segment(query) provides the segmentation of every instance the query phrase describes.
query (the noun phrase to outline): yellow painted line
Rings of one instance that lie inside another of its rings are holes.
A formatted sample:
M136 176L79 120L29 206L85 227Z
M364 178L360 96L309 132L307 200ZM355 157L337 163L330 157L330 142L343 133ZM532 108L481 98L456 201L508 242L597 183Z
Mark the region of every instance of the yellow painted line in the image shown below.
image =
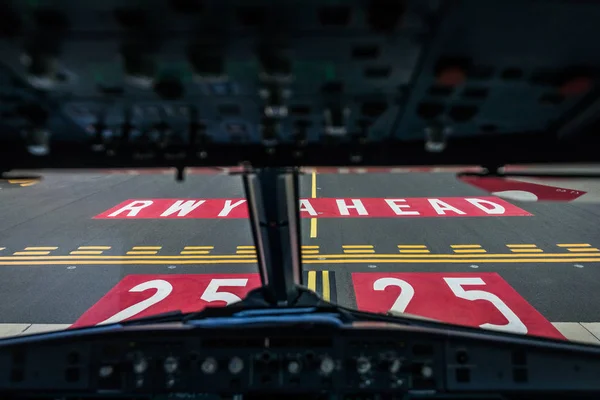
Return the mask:
M326 260L339 259L343 260L368 258L369 260L376 259L439 259L496 258L519 259L526 257L530 259L545 258L553 258L553 257L566 259L588 257L598 258L598 253L527 253L523 254L370 254L366 255L360 254L327 254L305 255L302 259L319 259ZM113 256L109 255L93 256L53 256L33 255L29 252L21 256L0 256L0 261L7 260L12 260L16 261L21 260L42 261L65 260L69 261L86 260L108 261L115 260L154 260L177 261L195 260L228 259L256 259L254 253L247 255L206 255L196 256L186 255L172 256L150 255L141 255L137 256L131 255Z
M364 249L348 250L344 249L344 253L349 254L368 254L375 253L375 250L369 249Z
M70 261L57 261L53 262L43 261L0 261L0 265L71 265L75 264L80 265L133 265L137 264L146 265L172 265L172 261L152 260L122 260L100 261L93 261L89 260L76 262ZM239 263L250 264L254 264L258 261L255 258L250 260L185 260L179 261L176 263L182 265L193 264L235 264Z
M451 245L451 248L455 249L466 248L481 248L481 245L477 244L467 244L463 245Z
M316 291L316 271L309 271L308 274L308 288L313 291Z
M319 254L319 250L304 250L304 249L300 252L303 254Z
M56 250L59 248L57 247L27 247L23 250L30 251L34 251L41 250L45 251L52 250Z
M600 251L598 248L575 248L571 249L567 249L568 251L573 252L584 252L588 251L592 252L596 252Z
M341 246L345 249L361 249L365 248L367 249L371 249L375 246L371 245L343 245Z
M80 246L79 245L78 250L107 250L111 249L111 246Z
M535 248L538 247L534 244L507 244L506 246L510 248Z
M184 251L186 250L180 252L180 254L185 255L195 255L208 254L211 252L208 250L202 250Z
M330 286L329 275L329 271L322 271L323 285L323 299L327 301L331 300L330 299Z
M34 185L38 183L40 181L36 179L10 179L7 181L11 184L18 184L22 187L26 187Z
M162 246L135 246L131 249L134 250L158 250L162 249Z
M302 249L319 249L319 246L317 245L301 245Z
M237 249L255 249L255 246L248 246L245 245L241 246L237 246Z
M585 256L594 257L598 257L597 253L584 254L578 253L542 253L512 254L509 253L505 254L436 254L416 254L412 255L404 254L374 254L367 257L370 258L439 258L455 258L476 257L480 258L484 257L497 258L547 257L580 257ZM362 255L352 254L322 254L318 255L308 255L304 258L321 258L325 259L336 258L352 258L363 257Z
M239 250L235 252L237 253L235 254L256 254L256 251L254 250Z
M600 262L600 258L587 258L543 259L520 258L518 259L437 259L433 260L415 259L370 259L366 258L364 259L356 259L350 260L346 259L326 260L304 260L303 263L308 264L314 264L325 263L329 264L348 263L431 263L557 263L588 262Z
M99 255L103 253L103 251L97 250L99 251L94 251L89 250L85 251L71 251L70 254L73 255Z
M22 251L20 252L16 252L12 254L17 256L24 255L46 255L50 254L50 251Z
M479 249L474 248L470 249L456 249L455 248L454 253L486 253L488 252L484 249Z
M533 248L530 248L526 249L511 249L512 252L517 253L541 253L544 251L541 249Z
M399 252L402 253L430 253L430 251L425 249L400 249Z
M158 253L155 251L129 251L125 254L130 255L152 255Z
M214 246L186 246L185 245L184 250L210 250L214 249Z
M225 255L191 256L187 255L171 256L147 255L134 256L132 255L110 256L105 255L99 256L71 256L67 255L63 256L0 256L0 260L75 260L73 261L82 260L88 260L92 259L97 260L108 260L125 259L125 260L138 259L174 260L175 261L179 260L200 259L243 259L256 258L255 254L249 255L233 255Z
M310 238L316 238L317 236L317 218L314 217L310 219ZM316 198L316 172L314 169L312 173L311 184L311 196L312 198Z
M521 258L517 259L432 259L428 260L420 259L368 259L370 258L347 260L340 259L334 260L305 260L304 264L330 264L353 263L463 263L531 263L562 263L585 262L600 262L600 258L558 258L552 259L548 258L542 259ZM172 261L164 260L85 260L74 262L72 260L46 261L4 261L0 258L0 265L21 265L25 266L46 265L70 265L74 264L85 265L133 265L137 264L142 265L166 265L173 264ZM217 260L196 260L182 260L176 263L181 265L194 264L256 264L256 259L241 260L237 259ZM316 271L309 271L309 289L311 282L311 273ZM316 288L316 275L313 282Z
M591 247L591 245L589 244L585 244L581 243L579 244L557 244L558 247Z
M421 248L426 248L426 245L398 245L397 247L402 249L406 248L407 249L416 248L414 249Z
M5 249L5 247L0 247L0 251Z

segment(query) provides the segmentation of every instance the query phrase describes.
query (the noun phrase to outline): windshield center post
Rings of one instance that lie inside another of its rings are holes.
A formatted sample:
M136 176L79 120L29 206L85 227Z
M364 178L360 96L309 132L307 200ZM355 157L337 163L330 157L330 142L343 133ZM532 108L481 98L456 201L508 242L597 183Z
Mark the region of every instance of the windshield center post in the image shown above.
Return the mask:
M300 234L299 197L299 189L298 168L278 167L276 168L246 169L243 174L243 183L247 200L252 233L255 244L261 280L268 298L266 300L276 305L283 306L290 306L299 296L298 288L301 283L302 272Z

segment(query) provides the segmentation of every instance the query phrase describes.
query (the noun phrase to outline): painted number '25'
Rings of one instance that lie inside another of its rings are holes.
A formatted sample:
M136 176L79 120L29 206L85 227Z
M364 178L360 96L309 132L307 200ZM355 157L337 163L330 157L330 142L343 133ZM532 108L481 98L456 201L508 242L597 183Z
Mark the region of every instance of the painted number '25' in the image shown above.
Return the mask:
M527 328L513 311L496 295L486 291L480 290L467 290L462 286L485 285L485 282L481 278L475 277L469 278L443 278L456 297L471 301L480 300L488 301L494 305L502 315L509 321L504 325L488 323L480 324L481 328L491 329L501 331L527 334ZM389 311L404 312L414 295L414 288L407 282L403 280L395 278L381 278L374 282L373 289L377 291L383 291L389 286L398 286L402 290Z
M97 325L115 323L120 322L126 319L131 318L168 297L173 289L172 285L164 280L159 279L155 280L147 281L132 287L128 292L143 292L150 289L156 289L155 293L146 299L132 305L101 322ZM238 287L245 287L249 279L212 279L203 293L200 298L206 302L223 301L229 304L236 302L241 301L241 298L235 294L223 291L218 291L221 286Z

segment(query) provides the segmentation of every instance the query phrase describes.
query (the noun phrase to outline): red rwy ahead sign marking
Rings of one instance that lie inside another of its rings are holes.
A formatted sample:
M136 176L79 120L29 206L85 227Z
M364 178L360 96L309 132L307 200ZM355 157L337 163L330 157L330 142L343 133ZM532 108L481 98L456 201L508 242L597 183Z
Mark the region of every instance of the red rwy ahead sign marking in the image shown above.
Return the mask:
M414 217L473 217L496 216L531 216L528 212L497 197L450 197L428 198L321 198L300 200L300 217L309 218L313 217L323 218ZM248 218L246 199L148 199L128 200L96 216L99 219L125 219L148 218L156 219L199 218Z
M404 312L430 318L447 323L492 329L502 331L557 338L564 338L553 325L549 322L496 273L367 273L352 273L352 277L358 310L385 313L389 311Z
M242 300L250 290L261 286L259 274L165 274L163 275L129 275L124 278L103 297L80 317L71 327L77 327L101 324L115 323L134 318L139 318L177 310L184 312L198 311L208 306L223 306Z
M578 190L574 190L552 186L527 182L518 181L505 178L493 177L463 176L459 178L464 182L472 185L498 196L513 200L532 201L561 201L565 202L572 201L586 194L586 192Z

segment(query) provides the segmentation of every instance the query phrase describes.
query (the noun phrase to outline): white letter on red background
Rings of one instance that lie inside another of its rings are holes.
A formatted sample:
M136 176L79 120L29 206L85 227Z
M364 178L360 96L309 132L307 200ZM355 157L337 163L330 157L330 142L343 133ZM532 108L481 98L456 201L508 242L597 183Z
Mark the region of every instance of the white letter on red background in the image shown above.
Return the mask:
M218 215L220 217L228 216L231 211L236 207L244 203L247 200L240 200L232 204L232 200L226 200L223 208Z
M394 212L397 215L419 215L421 214L417 211L407 211L401 209L403 208L410 208L410 205L406 204L397 204L398 202L402 203L406 203L406 199L385 199L385 201L388 205Z
M361 201L362 200L356 199L351 199L353 205L347 205L343 199L336 199L337 206L341 215L349 215L349 209L356 209L359 215L368 215L368 213Z
M439 199L428 199L429 202L437 213L437 214L442 215L446 215L445 211L451 211L461 215L465 214L466 213L444 202Z
M153 201L149 200L136 200L114 212L108 215L110 217L114 217L118 215L123 212L128 211L127 217L137 216L140 210L149 206L153 204Z
M168 216L178 212L177 216L182 217L180 216L185 216L192 211L201 205L206 201L204 200L198 200L200 201L190 200L185 201L183 200L178 200L159 216L163 217Z
M505 214L505 208L498 204L491 201L482 199L474 198L465 198L465 200L477 207L488 214ZM486 205L491 206L491 208L484 206Z
M299 210L300 212L304 211L308 212L311 216L315 216L319 215L317 213L308 199L301 199L300 202L300 206Z

